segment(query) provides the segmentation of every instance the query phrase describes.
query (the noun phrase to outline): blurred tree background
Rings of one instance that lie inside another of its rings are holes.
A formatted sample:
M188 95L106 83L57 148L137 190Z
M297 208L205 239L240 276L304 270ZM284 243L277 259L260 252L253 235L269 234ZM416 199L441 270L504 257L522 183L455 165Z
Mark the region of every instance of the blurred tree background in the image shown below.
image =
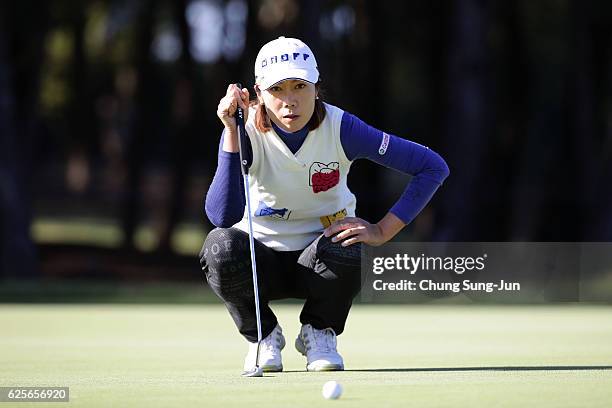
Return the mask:
M52 0L44 2L25 0L0 3L0 277L9 278L44 276L81 277L193 278L199 274L196 255L210 225L202 211L202 203L215 169L221 125L216 116L216 107L230 81L253 85L253 62L261 45L281 35L299 37L312 47L318 59L327 101L353 113L375 127L429 146L444 156L452 174L419 218L402 233L400 239L443 241L612 241L612 108L611 103L612 3L606 1L550 0L529 1L475 0L388 1L206 0ZM368 162L357 162L348 181L358 197L358 215L377 222L399 196L410 178Z

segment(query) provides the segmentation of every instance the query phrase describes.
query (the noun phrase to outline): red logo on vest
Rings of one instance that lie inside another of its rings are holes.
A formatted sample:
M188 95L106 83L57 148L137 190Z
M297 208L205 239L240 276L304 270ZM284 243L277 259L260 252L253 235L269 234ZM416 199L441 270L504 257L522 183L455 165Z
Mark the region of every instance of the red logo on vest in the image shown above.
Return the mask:
M332 188L338 184L340 179L339 162L331 162L327 164L319 162L315 162L310 166L309 173L309 184L312 188L314 193L324 192Z

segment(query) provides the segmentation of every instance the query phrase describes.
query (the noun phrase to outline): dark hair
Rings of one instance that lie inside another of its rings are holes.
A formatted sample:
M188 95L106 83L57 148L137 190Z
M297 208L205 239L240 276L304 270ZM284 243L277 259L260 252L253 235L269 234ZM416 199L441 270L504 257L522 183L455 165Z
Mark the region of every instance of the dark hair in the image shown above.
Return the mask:
M315 84L317 95L317 99L315 99L315 104L313 113L307 125L310 131L315 130L323 121L325 119L326 113L325 107L322 99L320 81ZM259 131L264 132L271 130L271 122L264 105L259 103L258 99L251 102L251 106L256 107L255 120L255 126Z

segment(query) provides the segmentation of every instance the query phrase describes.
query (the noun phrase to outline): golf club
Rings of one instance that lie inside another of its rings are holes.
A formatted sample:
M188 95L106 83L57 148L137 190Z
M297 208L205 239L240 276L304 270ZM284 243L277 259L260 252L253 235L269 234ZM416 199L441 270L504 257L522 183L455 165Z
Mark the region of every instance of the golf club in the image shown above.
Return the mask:
M241 170L244 181L245 199L246 199L248 223L250 252L252 269L252 276L254 292L257 329L258 338L255 365L253 369L243 372L241 376L248 377L263 377L263 370L259 365L259 356L262 337L259 297L254 242L252 221L250 201L249 184L249 166L247 142L247 135L244 120L244 113L241 107L237 107L235 116L239 137L239 153L241 165ZM243 89L239 82L237 85L239 89Z

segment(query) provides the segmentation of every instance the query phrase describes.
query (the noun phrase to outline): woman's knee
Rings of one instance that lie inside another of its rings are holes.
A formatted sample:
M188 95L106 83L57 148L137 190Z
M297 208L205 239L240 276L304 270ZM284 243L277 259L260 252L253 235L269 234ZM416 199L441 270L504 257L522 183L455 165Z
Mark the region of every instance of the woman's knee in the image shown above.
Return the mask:
M199 254L202 269L213 266L218 267L227 262L233 263L235 260L240 258L244 252L248 252L248 236L242 231L232 228L215 228L207 235L202 248Z
M333 265L346 269L356 270L360 269L361 263L361 243L358 243L344 247L340 242L332 242L331 237L322 236L319 240L316 246L316 257L323 262L330 266Z
M249 265L245 260L249 260L248 251L248 237L244 236L244 232L233 228L214 228L207 236L200 252L200 262L202 269L210 283L211 277L217 282L235 279L240 275L245 273L245 271Z
M250 266L250 258L248 254L248 235L245 239L243 231L235 229L216 228L209 233L200 252L200 262L206 278L209 285L218 296L225 300L236 298L243 295L248 296L252 290Z

